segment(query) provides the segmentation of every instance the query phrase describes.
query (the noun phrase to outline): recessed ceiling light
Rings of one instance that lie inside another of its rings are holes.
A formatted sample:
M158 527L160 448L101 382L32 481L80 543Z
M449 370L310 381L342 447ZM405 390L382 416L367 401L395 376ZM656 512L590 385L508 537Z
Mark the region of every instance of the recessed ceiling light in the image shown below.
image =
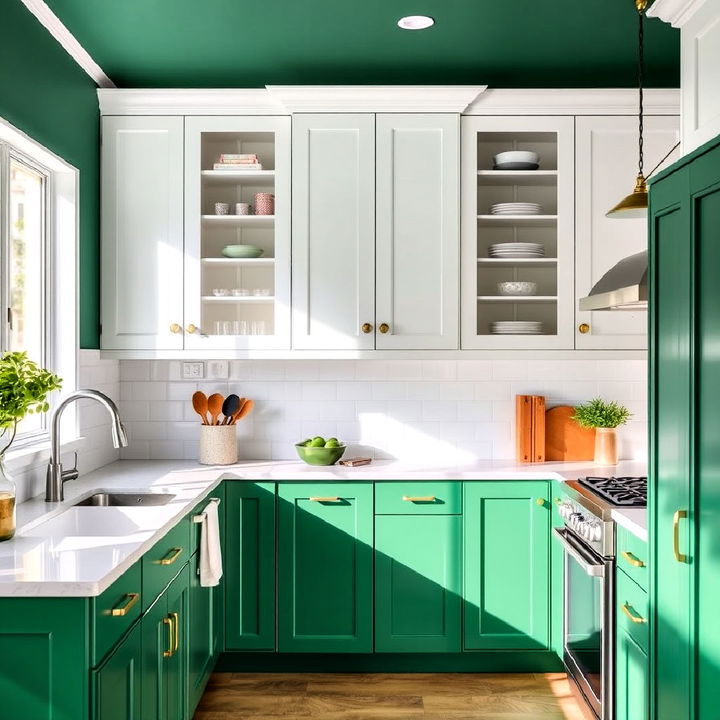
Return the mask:
M428 16L417 15L415 16L407 16L400 19L397 24L401 29L410 30L420 30L428 28L434 25L434 19Z

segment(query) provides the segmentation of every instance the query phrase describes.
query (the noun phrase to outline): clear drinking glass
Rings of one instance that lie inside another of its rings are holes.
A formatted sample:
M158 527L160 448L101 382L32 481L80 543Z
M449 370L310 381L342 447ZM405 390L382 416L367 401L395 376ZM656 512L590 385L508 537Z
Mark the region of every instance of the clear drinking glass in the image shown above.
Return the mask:
M226 335L232 335L233 333L233 325L232 321L226 320L227 321L223 321L223 334Z
M265 335L265 320L253 320L251 326L251 335Z
M219 321L219 320L214 322L214 334L217 335L222 335L223 333L223 325L222 321Z

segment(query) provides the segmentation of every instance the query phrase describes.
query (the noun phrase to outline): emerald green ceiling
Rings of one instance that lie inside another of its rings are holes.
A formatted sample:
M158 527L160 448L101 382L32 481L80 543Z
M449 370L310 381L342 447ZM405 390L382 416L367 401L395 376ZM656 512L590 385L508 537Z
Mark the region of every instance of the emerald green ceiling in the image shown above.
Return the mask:
M48 4L119 87L260 87L266 84L488 84L495 87L629 87L635 84L636 31L637 17L632 0L300 0L47 0ZM679 32L658 20L648 19L646 35L647 85L673 87L679 86ZM427 14L436 18L436 26L424 31L402 31L396 27L397 18L411 14Z

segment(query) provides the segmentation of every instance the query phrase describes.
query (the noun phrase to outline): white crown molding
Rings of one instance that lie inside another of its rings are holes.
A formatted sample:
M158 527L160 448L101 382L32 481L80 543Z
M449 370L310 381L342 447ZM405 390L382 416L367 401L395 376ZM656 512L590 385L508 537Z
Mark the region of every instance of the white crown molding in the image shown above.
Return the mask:
M115 89L111 90L99 89L98 94L101 115L288 115L287 110L264 89Z
M21 0L28 9L78 64L95 82L100 88L115 88L114 84L67 28L46 4L43 0Z
M472 86L268 86L267 91L288 109L289 113L308 112L450 112L461 113L488 87L483 85Z
M635 88L624 89L490 89L478 97L466 111L465 115L622 115L638 113L638 92ZM645 89L645 110L646 114L667 115L678 115L680 111L680 89Z
M670 24L674 27L679 28L686 24L705 3L706 0L656 0L646 13L648 17L655 17L665 22Z

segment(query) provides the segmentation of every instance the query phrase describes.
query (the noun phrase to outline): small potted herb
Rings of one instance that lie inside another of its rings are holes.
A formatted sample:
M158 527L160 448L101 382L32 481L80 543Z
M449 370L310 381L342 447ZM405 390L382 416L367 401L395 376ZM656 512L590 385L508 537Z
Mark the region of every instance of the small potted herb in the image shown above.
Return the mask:
M631 415L630 411L625 407L614 402L606 402L598 397L576 407L573 418L582 428L596 429L594 459L595 463L603 465L616 465L618 461L617 438L616 428L627 422Z
M4 465L5 455L15 439L18 425L23 418L30 414L46 412L50 408L46 400L48 393L61 387L61 379L50 371L41 368L26 356L26 352L9 352L0 357L0 541L10 539L15 534L15 484L7 474Z

